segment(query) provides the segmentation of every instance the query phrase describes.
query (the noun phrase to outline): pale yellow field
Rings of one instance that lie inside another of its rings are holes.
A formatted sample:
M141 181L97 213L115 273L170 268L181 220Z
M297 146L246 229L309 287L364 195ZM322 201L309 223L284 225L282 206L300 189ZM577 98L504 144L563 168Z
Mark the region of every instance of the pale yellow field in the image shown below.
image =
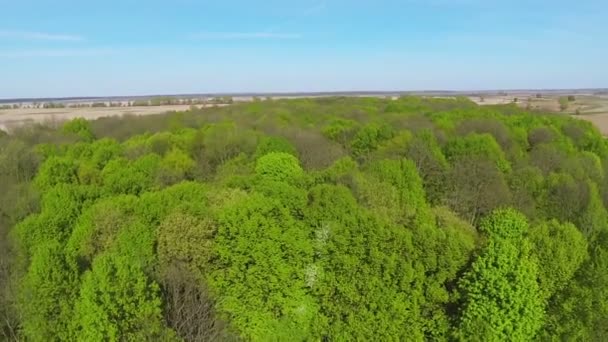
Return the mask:
M164 106L121 107L87 108L60 108L56 109L26 108L0 110L0 129L5 130L27 123L42 122L59 122L80 117L91 120L103 117L129 115L148 115L159 114L171 111L184 111L189 109L191 105L168 105ZM198 109L204 106L202 105L197 105ZM204 105L209 107L214 105Z

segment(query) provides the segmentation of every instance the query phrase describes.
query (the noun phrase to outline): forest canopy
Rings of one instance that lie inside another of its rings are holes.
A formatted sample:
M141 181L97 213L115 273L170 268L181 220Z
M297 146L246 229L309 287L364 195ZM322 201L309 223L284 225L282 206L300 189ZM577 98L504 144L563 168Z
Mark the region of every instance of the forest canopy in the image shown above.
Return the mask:
M563 115L528 112L513 105L479 106L464 98L446 99L405 96L397 99L342 97L261 101L142 117L103 118L92 121L77 119L56 125L28 125L0 134L0 334L6 340L47 341L233 341L348 341L352 340L453 341L607 341L608 332L608 143L592 124Z

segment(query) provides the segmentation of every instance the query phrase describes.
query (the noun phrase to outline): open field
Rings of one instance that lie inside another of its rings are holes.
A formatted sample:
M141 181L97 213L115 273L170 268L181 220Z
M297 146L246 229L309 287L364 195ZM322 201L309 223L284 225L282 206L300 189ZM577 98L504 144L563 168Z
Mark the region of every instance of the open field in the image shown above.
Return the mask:
M541 94L539 98L535 93L512 93L505 95L493 95L469 96L470 99L481 105L489 105L515 103L522 107L547 112L561 112L569 114L574 117L589 121L595 124L604 135L608 136L608 95L582 94L576 94L573 101L569 101L566 109L562 110L559 103L560 97L568 96L563 94L553 94L545 95Z
M456 93L452 94L428 93L421 96L440 97L446 97L465 96L480 105L491 105L516 103L521 107L546 112L560 112L573 115L575 117L593 122L603 134L608 136L608 95L589 92L578 93L574 92L574 101L569 101L566 109L562 111L559 102L560 98L567 97L569 93L565 92L550 92L540 93L536 91L513 91L506 93L486 93L474 94ZM146 115L159 114L170 111L183 111L189 109L190 105L183 104L152 106L140 106L128 107L129 100L121 99L113 102L123 105L118 107L90 107L93 102L77 102L89 106L81 108L33 108L31 103L21 103L21 108L9 109L0 109L0 129L5 130L25 123L62 121L78 117L89 119L96 119L102 117L128 115ZM353 97L364 96L390 97L395 99L404 94L392 93L347 93L332 95ZM274 99L284 99L308 97L330 96L333 94L312 94L293 94L273 95L267 96ZM241 96L233 96L234 102L249 102L266 96ZM213 106L222 106L226 104L204 104L196 107Z
M35 108L21 108L0 110L0 129L4 130L8 130L13 127L28 123L41 122L49 122L70 120L74 118L81 117L92 120L102 117L129 115L136 115L134 116L159 114L171 111L183 111L189 109L191 105L168 105L164 106L119 107L88 108L57 108L53 109ZM204 106L210 107L215 105L197 105L196 107L200 108Z

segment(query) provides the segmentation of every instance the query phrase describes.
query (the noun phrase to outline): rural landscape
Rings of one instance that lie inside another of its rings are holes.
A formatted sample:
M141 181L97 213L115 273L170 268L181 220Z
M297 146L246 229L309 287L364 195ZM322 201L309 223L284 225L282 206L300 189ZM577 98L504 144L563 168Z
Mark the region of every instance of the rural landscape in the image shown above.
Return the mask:
M0 267L2 335L6 340L250 341L358 340L459 341L550 340L602 341L608 338L608 163L608 142L596 126L571 114L522 108L517 102L479 105L467 97L335 97L260 99L153 115L129 115L30 123L16 126L0 136L0 239L2 254Z
M24 0L3 2L0 24L0 342L512 342L608 342L608 28L608 0L522 0L500 1L475 0L123 1Z

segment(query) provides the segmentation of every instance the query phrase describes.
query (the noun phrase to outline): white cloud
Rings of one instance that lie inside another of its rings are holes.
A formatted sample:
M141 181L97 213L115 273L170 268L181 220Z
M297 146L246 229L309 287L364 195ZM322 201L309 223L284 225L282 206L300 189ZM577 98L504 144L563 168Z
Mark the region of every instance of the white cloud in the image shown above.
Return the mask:
M0 39L4 38L6 39L29 40L54 41L74 42L85 41L84 37L76 35L64 34L58 34L39 32L26 31L6 30L0 30Z
M200 32L191 35L191 38L195 39L216 40L243 40L266 39L298 39L302 37L300 34L287 33L265 32Z

